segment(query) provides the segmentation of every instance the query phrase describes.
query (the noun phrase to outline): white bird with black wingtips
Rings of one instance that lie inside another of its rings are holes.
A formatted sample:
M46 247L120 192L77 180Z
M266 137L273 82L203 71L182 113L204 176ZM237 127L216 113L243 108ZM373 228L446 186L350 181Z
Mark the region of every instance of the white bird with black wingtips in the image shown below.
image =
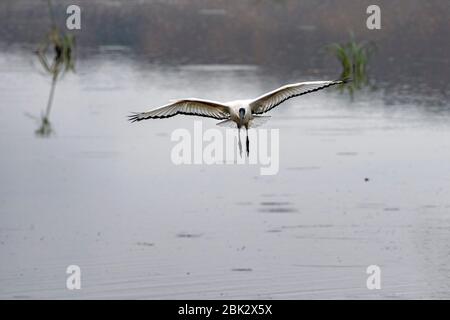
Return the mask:
M222 120L216 125L225 126L236 125L239 131L239 149L242 154L242 147L240 137L240 130L243 126L247 131L246 146L247 156L249 153L249 146L248 129L259 125L267 120L268 116L259 116L269 111L283 102L291 98L323 89L333 85L342 84L349 80L337 80L335 81L313 81L289 84L267 93L260 96L255 99L239 100L223 103L207 100L192 98L179 100L149 111L138 113L134 113L129 116L129 120L133 122L151 119L169 118L179 114L207 117Z

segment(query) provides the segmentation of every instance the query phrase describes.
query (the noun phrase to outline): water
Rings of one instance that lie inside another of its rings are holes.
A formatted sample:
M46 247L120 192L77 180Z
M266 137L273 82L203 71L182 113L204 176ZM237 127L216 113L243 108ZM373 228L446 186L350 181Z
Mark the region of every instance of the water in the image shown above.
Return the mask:
M448 274L450 216L449 185L450 115L447 103L437 113L411 104L386 105L383 90L367 93L352 104L346 95L330 90L295 99L275 109L267 128L280 128L280 172L274 176L260 176L256 166L174 166L170 160L171 132L177 128L193 129L193 118L177 118L133 124L126 122L128 112L162 104L173 98L195 96L219 100L255 96L286 81L266 73L259 66L203 66L166 67L134 62L119 54L101 54L80 64L77 74L67 76L57 85L54 108L51 119L55 133L49 138L38 138L33 133L38 124L25 114L38 115L45 105L50 81L35 71L31 58L22 51L0 54L1 130L0 239L1 243L0 298L368 298L449 298L450 286ZM65 288L65 269L72 263L82 268L82 290L73 292ZM366 289L366 267L373 263L382 267L382 290L374 292ZM204 128L214 128L215 120L204 119Z
M356 93L354 101L332 88L285 102L271 112L272 118L263 128L280 130L280 167L278 175L262 177L256 165L174 165L169 157L172 149L171 133L179 127L193 131L194 117L181 117L130 124L125 117L132 111L142 111L178 98L197 97L221 101L254 97L288 82L316 79L334 79L340 68L321 62L321 55L305 58L320 39L333 36L319 20L314 26L306 21L297 28L309 33L304 42L291 43L291 38L278 36L278 32L289 30L289 22L269 30L268 39L277 39L276 53L266 38L257 38L254 53L221 47L219 33L205 40L206 51L190 51L188 60L183 53L188 43L180 41L182 25L165 26L176 30L174 36L162 44L171 48L165 57L165 47L123 46L109 40L115 33L107 28L96 44L92 44L93 33L81 34L76 74L67 74L57 85L51 120L53 134L47 138L34 135L50 91L50 79L40 69L32 51L37 46L26 39L11 41L12 34L0 34L0 70L0 299L99 298L156 299L239 298L302 299L383 298L450 298L450 106L445 42L436 37L423 37L434 44L434 55L424 55L417 49L401 60L405 42L383 44L371 70L377 75L376 89ZM66 290L66 268L73 263L81 267L82 290ZM366 289L366 267L377 264L382 270L381 290ZM220 17L233 10L224 5L200 10L201 15ZM248 36L236 37L235 23L224 32L225 39L236 39L241 48L247 48ZM217 128L214 120L201 118L204 129ZM218 57L211 54L218 46L228 53ZM215 18L200 25L202 32L215 23ZM166 60L160 61L147 51L155 50ZM295 64L295 52L307 67ZM424 49L423 43L413 38L414 45ZM26 32L16 31L19 37L30 37ZM280 17L286 13L277 3ZM264 3L263 12L273 4ZM26 8L32 2L21 1ZM273 58L272 66L264 63Z

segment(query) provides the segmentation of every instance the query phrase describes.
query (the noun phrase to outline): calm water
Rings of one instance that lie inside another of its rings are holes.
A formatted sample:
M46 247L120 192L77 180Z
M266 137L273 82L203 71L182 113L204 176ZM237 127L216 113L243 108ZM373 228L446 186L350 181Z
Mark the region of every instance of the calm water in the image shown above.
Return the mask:
M280 172L274 176L259 176L259 166L173 165L170 159L172 130L179 128L193 129L193 117L130 124L126 120L127 113L166 103L170 99L194 96L218 100L253 97L287 82L300 79L288 74L276 75L257 65L198 65L158 66L130 57L125 47L111 50L100 50L80 63L76 74L69 74L58 84L51 119L55 134L48 138L35 137L34 132L39 125L36 120L45 106L50 83L48 77L39 73L36 63L26 49L10 49L0 54L0 275L0 298L373 298L450 298L450 104L432 94L423 83L418 83L427 94L413 94L414 90L388 90L390 84L358 94L354 101L332 89L293 100L275 109L266 127L280 129ZM382 272L382 290L369 291L366 287L366 267L372 264L380 265ZM82 290L66 290L66 267L71 264L80 265L82 272ZM204 128L215 128L215 120L203 119Z

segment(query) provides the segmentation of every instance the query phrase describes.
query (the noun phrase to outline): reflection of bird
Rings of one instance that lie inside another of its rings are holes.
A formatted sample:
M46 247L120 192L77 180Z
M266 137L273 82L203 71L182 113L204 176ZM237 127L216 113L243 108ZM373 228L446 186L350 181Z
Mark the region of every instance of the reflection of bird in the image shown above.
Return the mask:
M200 116L223 120L217 124L223 126L237 126L240 134L240 128L245 127L247 132L246 147L247 155L249 151L248 129L257 126L266 121L268 116L258 116L269 111L283 102L291 98L308 93L320 90L330 86L346 82L346 80L338 80L336 81L315 81L298 83L286 85L265 94L255 99L243 100L239 100L223 103L199 99L185 99L174 102L146 112L132 114L128 119L133 122L149 119L168 118L178 114ZM239 147L242 153L242 148L239 133Z

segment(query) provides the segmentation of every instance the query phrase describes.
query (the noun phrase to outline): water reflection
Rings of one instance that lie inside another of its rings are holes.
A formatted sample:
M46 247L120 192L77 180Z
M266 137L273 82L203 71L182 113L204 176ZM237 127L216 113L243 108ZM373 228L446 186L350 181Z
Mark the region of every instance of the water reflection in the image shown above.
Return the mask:
M35 134L38 136L43 137L47 137L51 135L53 131L52 126L49 120L49 112L45 112L47 113L45 115L41 117L40 121L40 125L38 129L36 129ZM49 108L46 109L49 110Z

